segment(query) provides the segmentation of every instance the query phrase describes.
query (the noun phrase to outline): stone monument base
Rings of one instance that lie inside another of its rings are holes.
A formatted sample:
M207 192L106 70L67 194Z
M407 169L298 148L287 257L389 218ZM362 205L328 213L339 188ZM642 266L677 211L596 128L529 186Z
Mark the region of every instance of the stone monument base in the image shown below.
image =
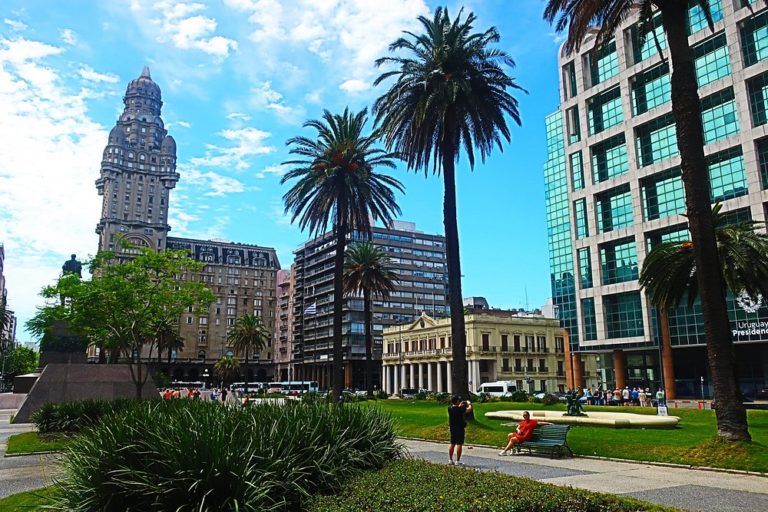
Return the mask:
M109 400L120 398L135 398L136 394L135 386L132 380L129 365L125 364L61 364L49 363L43 370L16 414L13 423L28 423L30 416L46 402L58 403L90 399ZM142 388L142 398L155 398L159 395L151 374ZM142 370L147 370L146 365Z

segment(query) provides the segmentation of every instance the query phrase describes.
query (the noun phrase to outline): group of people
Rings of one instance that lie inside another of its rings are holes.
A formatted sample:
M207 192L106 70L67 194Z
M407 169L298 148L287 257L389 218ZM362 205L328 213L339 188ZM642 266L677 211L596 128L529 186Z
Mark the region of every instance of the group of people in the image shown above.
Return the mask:
M591 389L587 388L583 390L583 397L585 397L588 405L606 405L639 406L650 407L656 405L663 405L665 396L663 389L658 389L654 395L649 388L636 387L632 388L626 385L623 389L619 388L603 390L593 388ZM654 396L656 402L654 404Z
M201 395L200 390L196 388L187 388L186 392L179 389L175 389L167 388L162 393L163 400L179 399L183 397L193 399L200 399Z

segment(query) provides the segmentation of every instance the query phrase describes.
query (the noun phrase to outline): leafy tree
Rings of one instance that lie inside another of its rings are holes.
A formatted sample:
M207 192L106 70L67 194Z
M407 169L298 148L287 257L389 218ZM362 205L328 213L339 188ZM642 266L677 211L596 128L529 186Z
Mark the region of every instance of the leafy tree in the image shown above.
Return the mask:
M523 90L505 71L504 67L513 68L514 62L506 53L492 46L500 40L499 32L493 27L481 32L474 32L475 16L472 12L462 19L463 9L453 20L445 7L438 7L432 18L418 17L424 32L417 34L409 32L388 47L396 56L380 58L376 62L377 66L390 65L395 68L384 72L374 81L377 85L393 77L395 81L386 93L376 100L374 107L377 123L381 127L387 147L402 153L409 169L442 175L444 186L444 214L452 340L452 380L455 392L465 398L469 397L457 214L456 208L455 165L463 151L472 170L477 150L483 163L494 147L503 148L502 139L509 143L511 136L506 117L510 117L517 125L521 124L517 101L507 90Z
M158 354L158 363L161 362L162 351L167 351L167 362L171 363L172 352L181 350L184 346L184 341L179 333L178 318L165 317L157 320L152 326L152 330L154 333L154 341L156 345Z
M228 332L227 342L232 345L235 351L244 354L244 362L245 366L244 370L245 376L244 392L248 394L248 373L249 355L253 352L259 352L267 345L270 335L260 318L254 315L245 315L237 319L232 329Z
M345 257L344 270L344 292L348 295L362 292L364 303L366 362L366 388L369 396L373 397L373 365L372 348L373 338L372 327L373 321L372 298L375 294L386 300L391 292L395 290L395 283L398 277L391 269L391 262L383 250L369 242L360 242L347 249Z
M192 274L202 268L203 264L190 259L184 251L167 251L159 253L147 248L135 247L126 244L123 248L126 252L119 255L112 252L101 252L89 263L93 277L90 281L82 281L70 275L62 276L56 284L43 290L43 296L50 300L65 297L66 310L64 315L72 330L85 336L90 340L97 340L116 354L123 354L127 358L138 399L149 374L142 360L143 349L147 346L150 359L156 343L157 325L168 318L178 318L187 308L194 306L203 312L214 299L212 292L202 283L179 278L186 273ZM60 307L54 304L41 308L32 323L40 327L46 323L41 319L50 316L48 309Z
M234 381L240 375L240 365L238 360L232 356L223 356L214 364L214 372L224 384Z
M740 398L736 379L734 355L725 295L725 285L722 273L713 270L720 268L714 222L710 212L711 205L709 176L704 151L704 136L694 57L688 38L688 13L691 3L699 6L711 29L714 29L710 0L639 0L630 2L625 0L549 0L543 18L554 25L558 32L568 30L565 48L566 52L578 52L587 34L593 29L597 30L595 48L599 48L612 39L620 24L630 16L638 15L641 34L656 38L655 21L658 12L666 36L668 51L672 66L671 85L672 112L675 120L677 143L681 159L681 170L694 255L697 268L711 270L697 273L699 293L702 305L708 360L718 406L716 412L719 436L732 440L749 440L746 413ZM657 39L656 46L661 50Z
M322 234L332 224L336 240L334 267L333 361L333 397L336 402L340 399L343 388L343 352L342 335L343 307L343 265L347 237L353 231L368 233L371 227L371 220L388 222L401 211L395 200L394 190L404 191L402 184L394 178L376 171L379 167L394 168L397 155L374 147L379 137L378 131L366 136L362 134L367 120L366 109L354 114L345 109L341 116L325 110L322 119L308 121L303 125L317 131L317 138L297 137L287 140L291 153L300 158L285 163L294 167L283 176L281 183L297 180L283 198L286 212L290 212L292 223L298 219L301 230L308 228L311 236Z

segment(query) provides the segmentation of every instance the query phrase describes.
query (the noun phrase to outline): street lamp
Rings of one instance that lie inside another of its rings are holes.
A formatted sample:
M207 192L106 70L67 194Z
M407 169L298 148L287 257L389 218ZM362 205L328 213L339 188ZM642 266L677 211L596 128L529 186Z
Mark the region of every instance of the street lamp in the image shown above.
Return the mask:
M209 377L209 372L208 368L206 368L203 370L204 388L204 389L207 388L208 381Z

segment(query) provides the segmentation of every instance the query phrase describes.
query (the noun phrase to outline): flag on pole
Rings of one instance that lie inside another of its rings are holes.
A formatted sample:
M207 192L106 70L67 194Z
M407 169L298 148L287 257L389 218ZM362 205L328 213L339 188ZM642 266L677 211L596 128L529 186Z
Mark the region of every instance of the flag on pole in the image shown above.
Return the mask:
M305 309L304 314L307 315L312 315L316 314L317 310L317 303L315 302Z

